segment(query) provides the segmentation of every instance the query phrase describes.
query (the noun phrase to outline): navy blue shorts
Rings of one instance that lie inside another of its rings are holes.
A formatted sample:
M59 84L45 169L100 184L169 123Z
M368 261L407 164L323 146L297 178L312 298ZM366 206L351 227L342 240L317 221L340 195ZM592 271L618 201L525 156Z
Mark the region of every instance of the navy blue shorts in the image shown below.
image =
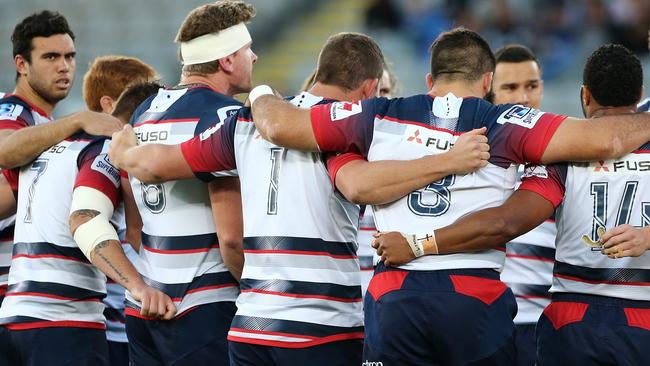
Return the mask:
M536 362L536 335L535 331L536 327L535 323L528 323L524 324L515 324L515 345L517 353L517 366L535 366Z
M569 294L554 294L551 304L545 309L537 327L538 365L547 365L571 364L576 365L650 365L650 302L629 300L591 295Z
M106 366L110 365L108 359L108 347L104 330L68 327L56 327L22 330L10 330L0 326L0 365L34 366L51 365Z
M229 365L227 339L227 333L236 310L235 302L217 302L198 306L171 321L153 320L147 320L132 316L126 316L126 330L129 341L129 357L133 366L144 366L167 365L172 364L176 366Z
M365 298L365 337L363 361L369 364L380 362L385 366L394 365L422 365L426 364L463 365L512 365L516 363L516 353L513 339L514 327L513 320L517 308L515 299L511 291L499 278L499 272L487 269L441 270L435 271L408 271L388 269L380 263L376 270Z
M118 342L108 341L109 360L111 366L129 366L128 343L124 342Z
M335 366L362 365L361 360L363 345L362 340L346 340L327 343L321 345L303 348L284 348L259 345L237 342L230 342L229 348L230 352L231 366L305 366L317 366L322 365Z

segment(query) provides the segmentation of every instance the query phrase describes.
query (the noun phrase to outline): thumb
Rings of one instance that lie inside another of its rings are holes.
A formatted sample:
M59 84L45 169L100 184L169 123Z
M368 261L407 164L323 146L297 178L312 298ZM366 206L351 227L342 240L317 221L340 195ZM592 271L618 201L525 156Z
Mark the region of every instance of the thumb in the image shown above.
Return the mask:
M485 135L487 131L487 129L486 127L482 127L480 128L474 129L465 133L465 134L470 135Z

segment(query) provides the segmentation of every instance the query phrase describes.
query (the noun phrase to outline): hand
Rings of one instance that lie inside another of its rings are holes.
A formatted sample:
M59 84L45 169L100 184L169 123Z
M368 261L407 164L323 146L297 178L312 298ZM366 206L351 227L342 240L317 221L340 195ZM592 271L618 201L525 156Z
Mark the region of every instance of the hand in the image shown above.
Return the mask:
M450 151L446 153L451 160L454 168L454 174L461 174L470 173L478 169L486 166L490 157L488 141L486 134L487 130L485 126L465 133L460 136Z
M404 237L400 232L381 232L373 235L373 239L371 244L386 266L395 266L404 264L413 260L415 256L410 246Z
M147 317L159 318L165 320L170 320L176 315L176 308L173 302L169 296L158 290L144 284L143 284L130 290L135 300L141 302L141 310L140 314Z
M91 135L98 136L105 136L110 137L113 133L122 129L123 123L117 118L109 114L90 111L82 111L77 114L77 116L80 120L80 129Z
M133 129L130 125L126 124L121 131L113 133L111 142L109 146L109 158L112 164L121 169L125 169L125 157L127 156L126 151L131 148L137 146L137 138Z
M615 227L600 237L604 248L602 253L613 259L625 257L637 257L643 255L650 247L650 239L644 229L639 229L627 224Z

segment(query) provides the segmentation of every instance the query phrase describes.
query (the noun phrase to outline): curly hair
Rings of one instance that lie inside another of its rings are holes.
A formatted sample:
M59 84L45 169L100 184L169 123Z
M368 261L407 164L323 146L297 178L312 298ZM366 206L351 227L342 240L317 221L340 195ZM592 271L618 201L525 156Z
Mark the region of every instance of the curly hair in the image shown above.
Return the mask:
M69 26L65 17L58 12L46 10L35 13L22 20L14 29L11 39L13 46L13 56L20 55L29 62L31 62L31 52L33 49L32 39L36 37L48 37L59 34L68 34L74 42L75 37Z
M585 65L583 75L583 84L588 88L596 102L602 106L615 107L635 105L641 97L643 82L643 72L639 59L630 51L622 45L614 44L607 44L600 47L590 55Z

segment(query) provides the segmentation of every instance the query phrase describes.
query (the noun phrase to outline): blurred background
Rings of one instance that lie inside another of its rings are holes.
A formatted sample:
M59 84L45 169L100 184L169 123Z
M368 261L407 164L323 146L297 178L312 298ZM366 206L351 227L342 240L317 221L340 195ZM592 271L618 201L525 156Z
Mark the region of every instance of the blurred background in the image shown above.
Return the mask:
M286 95L294 94L313 69L320 48L329 35L342 31L358 31L367 33L377 40L399 81L396 96L427 92L423 78L428 69L428 46L441 31L462 25L480 32L488 41L494 50L508 43L521 43L533 49L542 63L545 94L542 106L543 110L581 116L578 94L584 62L589 54L604 42L623 43L641 58L646 72L644 85L650 88L650 56L648 52L648 30L650 26L650 0L357 0L248 0L257 8L257 15L249 26L254 41L253 49L258 55L253 82L270 84ZM172 85L178 82L180 70L174 39L178 28L189 11L206 1L182 0L0 0L0 91L11 92L14 87L14 70L10 37L15 24L33 12L45 9L58 10L66 16L76 37L77 69L75 85L70 96L59 104L54 116L61 116L84 108L81 96L81 81L90 61L97 56L115 54L135 56L155 67L165 84Z

